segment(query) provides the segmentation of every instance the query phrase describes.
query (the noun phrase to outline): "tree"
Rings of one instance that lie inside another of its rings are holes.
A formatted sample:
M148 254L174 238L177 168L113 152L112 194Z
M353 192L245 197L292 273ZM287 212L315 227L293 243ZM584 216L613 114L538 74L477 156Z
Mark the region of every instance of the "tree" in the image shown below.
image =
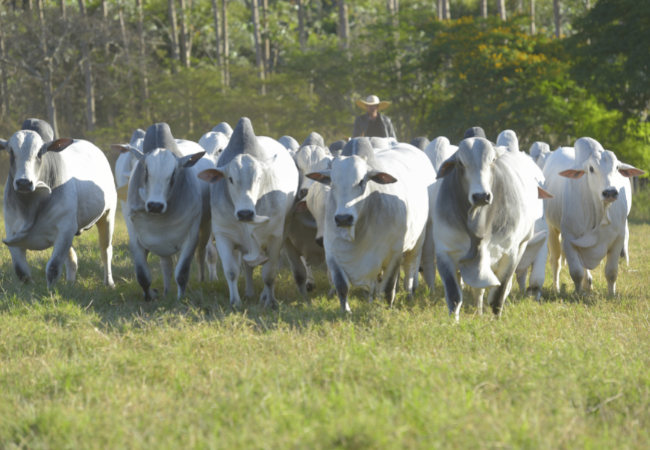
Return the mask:
M223 83L226 87L230 85L229 58L230 57L229 46L228 21L227 0L222 0L222 7L223 29L223 55L224 59L223 74Z
M346 49L349 48L349 37L350 31L348 17L348 9L347 5L344 0L338 0L339 11L339 15L338 32L342 48Z
M486 18L488 17L487 0L481 0L480 3L480 7L481 17Z
M82 53L83 57L83 68L85 84L86 100L86 111L87 129L90 131L94 131L96 122L95 105L95 97L94 90L92 66L90 58L90 49L89 40L84 36L81 40ZM78 0L80 14L86 27L88 26L88 19L85 0Z
M181 45L180 47L181 53L181 62L184 68L189 68L191 63L190 59L191 53L191 44L189 36L189 25L187 17L186 5L185 0L180 0L180 31L181 37L180 41Z
M536 33L535 20L535 0L530 0L530 12L531 20L530 31L531 35L535 35Z
M505 0L497 0L498 2L498 9L500 17L503 21L507 20L507 16Z
M176 9L175 0L168 0L168 4L169 22L170 31L169 35L170 37L172 65L172 71L175 72L177 71L176 62L180 60L179 54L178 33L177 29L178 29L176 14Z
M305 22L304 5L304 0L297 0L298 8L299 35L299 42L302 53L306 50Z
M558 39L561 37L561 10L560 1L558 0L553 0L554 21L555 27L555 34Z

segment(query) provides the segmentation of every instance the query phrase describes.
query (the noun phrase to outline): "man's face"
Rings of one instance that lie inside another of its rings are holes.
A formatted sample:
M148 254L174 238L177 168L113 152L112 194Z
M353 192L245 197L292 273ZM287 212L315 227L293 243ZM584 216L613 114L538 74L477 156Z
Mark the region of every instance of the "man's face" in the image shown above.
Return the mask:
M378 105L366 105L367 112L369 116L370 117L374 119L376 116L377 118L378 109Z

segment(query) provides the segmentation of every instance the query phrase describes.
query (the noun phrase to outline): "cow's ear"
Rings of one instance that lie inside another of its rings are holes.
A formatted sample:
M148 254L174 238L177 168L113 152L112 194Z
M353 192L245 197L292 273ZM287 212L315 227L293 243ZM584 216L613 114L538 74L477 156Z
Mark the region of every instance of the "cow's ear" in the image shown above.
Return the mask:
M59 152L64 150L75 142L72 138L61 138L47 143L43 145L42 153L49 152Z
M294 211L297 212L301 212L308 211L308 209L307 204L305 200L301 200L303 201L298 202L294 208Z
M645 171L636 168L632 166L627 164L621 163L619 166L618 170L621 175L628 178L636 176L644 175Z
M188 155L181 158L180 161L180 166L184 168L189 168L194 166L206 153L205 151L190 155Z
M207 169L202 171L198 174L198 178L209 183L215 183L225 177L225 174L223 170L213 169Z
M584 170L572 169L568 169L558 173L560 174L558 175L565 177L573 179L578 179L582 177L586 172Z
M8 141L4 140L5 139L0 139L0 150L4 150L6 149L8 145Z
M391 184L396 182L398 180L388 173L376 171L372 170L369 174L369 179L376 183L384 185L387 184Z
M331 184L331 170L323 170L325 171L314 172L307 174L306 173L306 177L319 182L326 185L330 186Z
M111 149L120 153L120 154L127 153L130 151L130 147L132 147L128 144L111 144Z
M145 158L146 160L146 155L145 155L136 148L131 146L129 146L129 149L132 155L136 157L140 163L144 164Z
M538 199L550 199L555 197L549 192L542 188L538 186Z
M457 155L455 154L443 162L439 170L438 169L437 177L438 179L443 178L449 174L455 168L457 161Z

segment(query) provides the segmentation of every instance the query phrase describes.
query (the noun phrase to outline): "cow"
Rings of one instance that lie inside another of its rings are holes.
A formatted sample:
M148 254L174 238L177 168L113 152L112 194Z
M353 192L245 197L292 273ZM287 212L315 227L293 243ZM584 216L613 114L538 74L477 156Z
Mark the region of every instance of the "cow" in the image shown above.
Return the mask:
M238 123L226 148L219 159L219 167L203 171L198 176L211 184L212 228L230 291L230 305L240 309L242 304L237 288L240 266L240 255L243 255L246 278L246 297L253 297L252 273L255 266L262 265L262 276L265 286L259 301L266 307L278 307L274 290L280 252L287 235L298 187L298 171L292 157L280 143L268 137L256 137L249 118L242 118Z
M546 161L551 154L550 146L547 143L538 141L532 144L529 151L530 156L540 169L543 170Z
M424 151L433 166L435 172L437 173L444 161L451 157L458 149L456 145L451 145L449 139L441 136L435 139L428 144Z
M458 271L466 283L471 286L481 312L484 288L490 288L488 300L494 314L500 316L506 298L510 292L512 277L523 255L529 240L534 236L535 212L538 197L547 195L534 179L523 173L520 155L508 152L502 147L497 148L484 138L467 138L460 143L459 150L443 163L438 172L434 195L433 228L437 265L445 290L445 296L450 315L458 319L463 298L458 279Z
M111 265L112 257L112 239L117 196L110 166L103 152L89 142L68 138L54 139L52 130L48 123L37 119L28 119L23 125L23 129L15 133L9 141L0 140L0 149L6 150L10 157L10 169L4 193L4 213L6 237L3 241L9 248L15 272L18 278L25 282L32 279L26 256L26 250L43 250L53 247L52 254L46 266L46 276L48 288L53 288L61 274L61 265L65 263L68 282L74 283L78 266L77 254L72 246L74 237L96 225L98 230L100 251L104 268L104 284L114 288Z
M498 135L496 145L506 147L509 152L517 153L520 151L519 146L519 142L517 136L515 132L511 130L504 130Z
M409 143L422 151L424 151L426 147L430 144L430 140L426 137L416 137Z
M284 135L280 138L278 142L284 146L290 153L292 155L298 150L300 146L296 140L293 137Z
M315 146L326 149L327 148L325 145L324 140L320 134L315 132L313 132L309 134L309 136L303 142L300 146L300 148L307 146Z
M150 252L159 256L163 275L164 287L163 296L170 293L173 267L172 256L180 252L175 274L179 299L184 295L189 279L192 258L196 252L199 282L203 280L205 251L210 235L210 211L208 186L197 179L198 170L213 167L211 161L200 159L205 155L205 151L185 156L180 152L167 123L158 123L148 127L143 144L143 152L129 145L128 149L138 161L131 174L127 198L127 212L132 224L129 230L129 249L134 263L137 280L143 290L145 300L149 301L158 297L158 291L151 288L152 281L147 259Z
M213 162L216 165L219 157L227 145L230 138L225 134L221 132L208 132L200 138L198 143L206 152L206 157L209 157Z
M375 154L367 138L356 138L347 143L341 155L331 162L331 168L311 173L307 177L332 187L327 198L324 226L324 245L327 262L339 298L342 312L349 312L348 294L351 285L371 291L380 273L385 272L380 288L389 306L393 304L396 284L402 264L406 274L404 287L410 297L418 268L418 261L425 239L429 217L429 180L435 177L432 166L422 152L407 144L400 148L393 148L380 151ZM433 267L424 267L425 272L431 272Z
M564 147L553 152L544 165L547 188L555 197L546 203L546 217L549 229L549 247L554 289L559 292L560 257L563 249L575 287L575 293L593 290L591 271L606 257L605 274L610 295L615 295L618 272L618 259L624 248L627 224L626 218L631 204L628 178L643 175L644 171L619 161L613 152L603 149L602 144L591 138L585 137L577 140L572 148Z
M328 147L330 154L334 157L338 157L342 151L347 141L345 140L339 140L334 142Z
M229 124L225 122L222 122L216 126L212 129L212 132L218 132L222 133L229 139L233 132L233 130Z

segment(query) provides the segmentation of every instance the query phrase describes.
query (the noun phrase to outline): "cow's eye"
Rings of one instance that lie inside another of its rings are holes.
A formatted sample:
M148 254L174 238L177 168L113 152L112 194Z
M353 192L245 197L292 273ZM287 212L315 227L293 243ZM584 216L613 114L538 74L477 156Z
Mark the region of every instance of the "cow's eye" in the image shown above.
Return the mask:
M594 171L593 167L590 166L590 173L594 173Z
M231 184L234 184L232 177L229 177L229 182L230 180Z
M464 167L463 163L459 160L458 159L457 163L460 168L464 168Z
M366 182L365 180L361 180L359 183L359 187L363 189L365 188Z

